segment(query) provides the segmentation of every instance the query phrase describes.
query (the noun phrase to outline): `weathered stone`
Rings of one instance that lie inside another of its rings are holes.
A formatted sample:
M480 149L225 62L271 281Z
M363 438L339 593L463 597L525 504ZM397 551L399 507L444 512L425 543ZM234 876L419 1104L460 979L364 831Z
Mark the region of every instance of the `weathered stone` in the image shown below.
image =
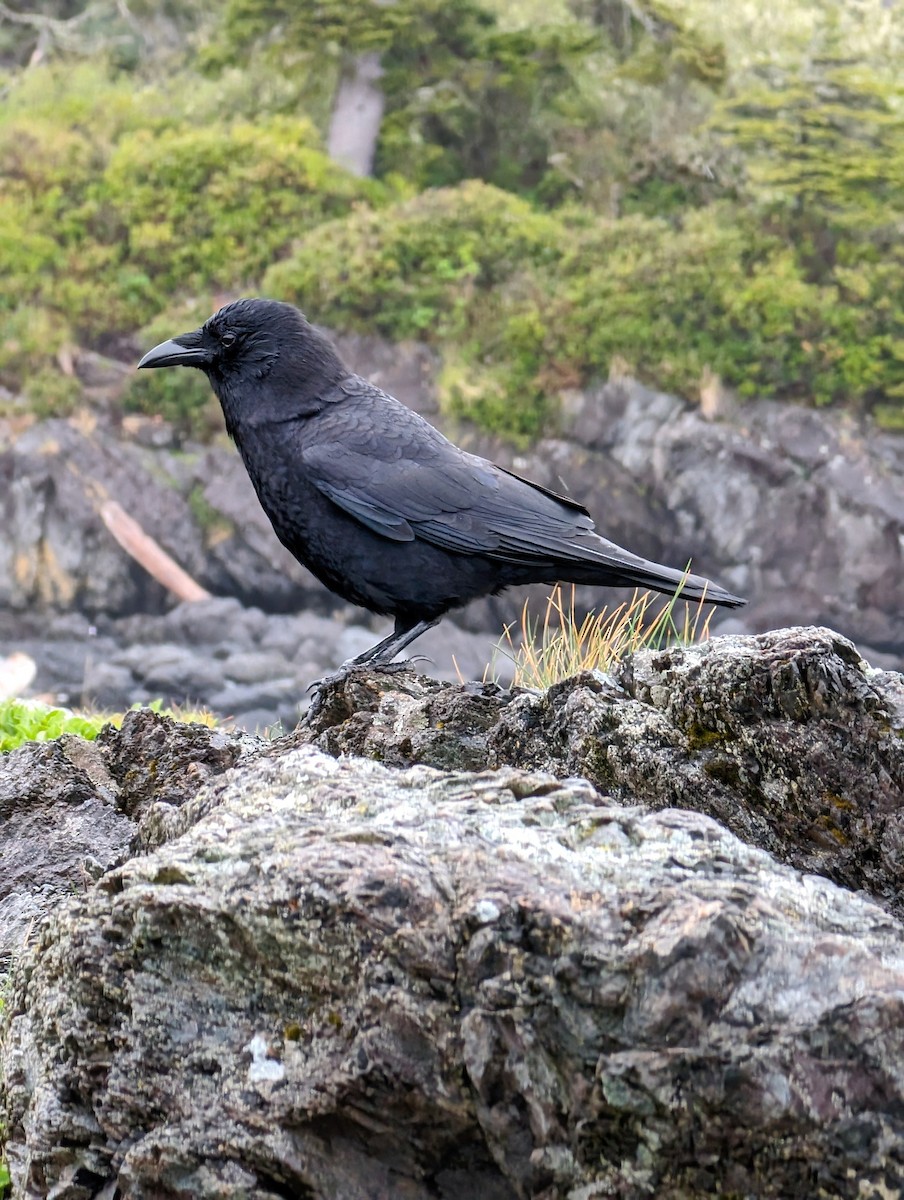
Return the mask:
M222 670L227 679L244 684L258 684L265 683L280 677L285 677L287 664L285 656L276 653L263 651L245 651L232 654L222 662Z
M587 783L504 769L485 774L399 771L301 748L239 767L209 785L171 818L168 844L121 867L56 911L17 966L5 1009L0 1061L6 1148L17 1200L120 1193L129 1199L300 1196L313 1200L462 1200L586 1200L590 1197L861 1196L898 1194L904 1177L904 941L900 924L876 906L816 877L801 877L697 814L605 807Z
M826 413L774 402L751 401L738 406L729 419L710 422L700 410L626 379L572 395L563 432L592 450L608 454L643 481L677 521L677 545L699 556L695 566L751 599L743 617L748 629L769 629L805 619L810 624L826 623L889 658L887 665L900 664L904 655L904 615L899 598L904 590L904 438L876 430L869 421L850 414Z
M143 685L153 693L184 699L186 695L197 695L218 683L222 673L206 656L197 654L184 644L165 643L144 648L142 653L138 653L133 649L129 654L128 665L142 681Z
M681 400L625 379L565 395L557 434L522 452L466 425L445 421L446 431L468 448L588 504L606 536L647 556L681 567L692 556L697 570L747 596L752 603L743 613L715 618L727 633L764 630L796 621L829 624L855 640L879 664L897 667L904 661L904 498L904 438L878 430L865 418L767 401L725 406L719 421ZM96 502L101 493L117 499L207 588L270 611L335 612L338 603L276 540L235 450L217 444L174 456L170 444L153 451L111 430L84 431L57 420L0 441L0 600L23 612L36 607L46 612L77 603L87 612L161 611L168 598L115 544L97 517ZM340 341L349 363L443 426L436 404L435 359L424 346L390 346L375 339L350 337ZM498 632L520 612L525 590L473 602L459 616L464 627ZM578 600L587 608L613 598L598 589L582 588ZM545 588L533 595L542 605Z
M904 915L904 678L867 667L851 643L829 630L787 629L750 638L716 638L702 645L634 654L610 677L586 673L539 693L522 693L513 699L491 686L473 685L465 690L400 673L357 672L325 691L319 706L294 733L296 743L312 743L333 754L359 755L402 766L421 763L458 770L509 765L589 778L602 794L626 803L694 809L715 817L740 836L804 870L817 872L851 887L865 889Z
M0 972L27 932L49 908L127 858L136 827L116 806L117 788L97 747L78 738L67 737L53 742L29 745L12 754L0 757Z
M108 726L94 743L70 735L47 743L31 743L0 757L0 968L6 963L41 917L60 902L130 856L139 834L138 821L153 807L156 821L195 794L203 782L231 766L243 753L256 747L254 741L197 725L182 725L147 711L126 714L121 731Z
M66 420L53 420L35 426L0 448L0 602L15 610L77 608L84 613L160 610L166 601L165 589L139 568L113 538L98 515L101 504L112 497L191 574L203 576L204 551L188 505L178 491L152 472L153 453L121 441L110 430L85 430Z
M235 764L244 753L255 748L255 740L198 724L184 724L145 709L126 713L119 731L110 725L100 732L96 745L102 750L110 774L119 788L118 805L132 819L143 818L152 804L178 808L208 779L225 771Z

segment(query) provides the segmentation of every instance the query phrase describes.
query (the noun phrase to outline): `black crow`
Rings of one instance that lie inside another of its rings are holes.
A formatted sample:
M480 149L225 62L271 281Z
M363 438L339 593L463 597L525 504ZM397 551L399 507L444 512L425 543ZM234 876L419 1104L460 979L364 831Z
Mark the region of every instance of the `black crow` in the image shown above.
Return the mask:
M291 305L263 299L242 299L221 308L201 328L158 345L143 357L138 367L192 366L204 370L222 407L227 430L236 443L260 501L280 541L333 592L370 611L395 617L394 632L352 662L386 664L451 609L513 585L559 581L606 586L636 586L698 599L734 608L746 602L705 578L647 561L600 537L586 508L455 446L423 418L345 366L328 339Z

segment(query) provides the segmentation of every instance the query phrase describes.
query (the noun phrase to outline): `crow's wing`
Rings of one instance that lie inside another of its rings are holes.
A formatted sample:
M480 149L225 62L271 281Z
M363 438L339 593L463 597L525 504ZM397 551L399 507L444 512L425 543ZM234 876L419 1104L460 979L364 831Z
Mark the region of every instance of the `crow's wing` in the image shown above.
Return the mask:
M300 450L305 476L328 498L374 532L395 542L420 538L448 551L484 555L512 562L532 562L574 558L606 563L606 543L594 534L592 520L584 507L457 448L415 413L383 397L383 414L395 418L376 431L368 413L359 413L357 422L326 422L316 443Z
M703 598L733 606L744 602L705 578L650 562L598 536L588 511L575 502L527 481L455 446L417 414L366 381L354 376L341 383L318 415L316 423L286 445L296 470L300 464L307 481L374 533L396 542L421 539L442 549L540 569L537 578L552 578L566 567L590 568L585 577L601 584L633 584L669 592L680 585L686 598ZM351 399L351 406L329 402Z

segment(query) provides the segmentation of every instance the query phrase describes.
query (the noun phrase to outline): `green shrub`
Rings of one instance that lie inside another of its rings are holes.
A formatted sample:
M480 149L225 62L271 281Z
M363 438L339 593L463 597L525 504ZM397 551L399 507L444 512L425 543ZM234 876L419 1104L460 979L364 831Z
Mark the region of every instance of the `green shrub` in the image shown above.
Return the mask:
M538 213L507 193L474 182L422 195L377 213L365 209L315 230L295 254L266 272L265 291L303 305L314 319L344 327L374 328L391 338L418 336L436 341L445 351L439 390L447 411L470 416L487 428L521 439L537 436L555 415L557 391L607 373L616 357L642 378L687 395L695 395L706 372L714 372L743 395L772 395L818 403L893 404L902 394L902 340L895 332L895 307L882 293L902 286L888 262L859 261L855 267L839 266L823 283L810 280L806 266L769 225L727 203L688 213L681 224L638 216L606 220L573 208L556 216Z
M60 351L74 340L65 321L55 318L46 308L25 304L8 310L0 309L0 385L12 389L22 380L27 380L35 374L52 368Z
M518 339L517 324L531 318L509 294L532 268L551 267L562 256L565 237L560 223L551 215L536 212L524 201L491 186L472 181L453 189L437 189L379 212L364 209L314 230L292 257L274 265L264 276L263 292L300 305L317 321L344 327L375 330L390 338L422 338L444 345L447 362L439 383L446 410L470 416L485 426L521 440L538 436L552 411L551 397L538 378L542 365L528 335Z
M266 122L162 131L156 135L143 130L126 136L116 145L95 199L98 209L109 211L121 225L125 241L122 252L129 262L169 293L179 287L228 286L252 279L310 228L350 208L356 200L379 197L380 189L341 170L311 144L316 140L312 126L305 119L273 118Z
M34 700L9 699L0 702L0 753L8 752L29 741L43 742L56 739L66 734L71 734L93 741L105 725L112 724L118 728L122 723L125 713L78 713L67 709L49 706ZM132 706L132 711L146 707L163 716L187 723L198 723L214 727L218 720L208 711L164 707L162 701L158 699L145 706L136 704Z
M0 246L5 268L0 291L0 313L24 306L43 331L53 326L55 343L74 339L101 349L144 324L179 294L243 289L306 231L362 201L381 202L386 190L371 181L356 179L331 162L317 147L317 133L307 118L269 114L256 121L216 118L194 124L190 79L180 79L168 97L153 88L124 84L96 65L73 70L71 80L56 68L26 74L11 89L10 101L0 118ZM40 349L24 351L18 334L0 352L0 373L14 389L48 358ZM43 78L56 109L36 91L32 74Z
M84 717L62 708L48 706L35 701L7 700L0 702L0 752L7 752L27 741L42 741L53 740L69 732L92 741L109 718L101 716Z
M889 428L904 424L904 271L899 198L904 188L904 121L892 37L867 36L881 0L843 7L838 0L784 17L782 46L770 46L747 10L726 16L713 0L628 2L461 0L295 4L285 0L231 0L202 14L183 2L165 7L191 52L148 50L127 74L111 65L126 16L102 0L68 53L61 39L47 52L61 61L7 74L0 124L0 385L20 393L11 406L66 413L76 401L75 385L60 370L73 343L119 354L134 334L146 345L193 326L229 296L264 291L296 302L319 322L432 341L442 352L441 399L447 410L519 439L533 438L554 423L559 391L607 373L616 358L656 385L693 395L707 370L741 392L872 409ZM351 54L381 53L386 106L377 158L385 183L355 179L331 163L319 149L337 81ZM205 380L192 371L137 374L124 401L130 409L163 414L194 434L221 428ZM186 297L198 297L201 317L169 321Z
M220 407L205 375L194 369L136 371L130 379L123 398L123 406L126 411L161 417L172 423L179 432L190 437L206 440L223 428ZM223 298L212 296L205 302L194 300L171 305L160 313L140 331L136 339L145 351L159 343L197 328L219 307Z
M527 202L490 186L471 181L456 188L434 190L381 212L360 208L345 219L322 225L308 236L291 257L274 265L264 274L263 291L307 308L317 321L374 329L391 338L422 337L437 339L459 335L474 323L474 299L491 291L528 264L558 255L559 225L554 218L535 212Z

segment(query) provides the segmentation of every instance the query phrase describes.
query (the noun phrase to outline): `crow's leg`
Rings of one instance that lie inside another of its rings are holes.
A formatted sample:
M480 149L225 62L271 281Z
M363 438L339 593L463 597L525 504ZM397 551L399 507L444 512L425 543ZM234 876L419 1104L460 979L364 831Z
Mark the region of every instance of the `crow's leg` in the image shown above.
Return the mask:
M312 682L306 690L318 693L326 686L340 681L356 667L370 665L382 670L393 669L403 669L409 665L407 661L396 664L392 663L392 659L421 635L439 623L439 618L419 621L411 625L396 618L394 632L366 651L354 658L346 661L333 673ZM319 695L314 695L312 702L312 711L319 706Z
M371 664L376 665L387 665L399 653L424 633L439 623L439 618L419 621L411 626L397 617L393 633L357 657L348 661L344 666Z

